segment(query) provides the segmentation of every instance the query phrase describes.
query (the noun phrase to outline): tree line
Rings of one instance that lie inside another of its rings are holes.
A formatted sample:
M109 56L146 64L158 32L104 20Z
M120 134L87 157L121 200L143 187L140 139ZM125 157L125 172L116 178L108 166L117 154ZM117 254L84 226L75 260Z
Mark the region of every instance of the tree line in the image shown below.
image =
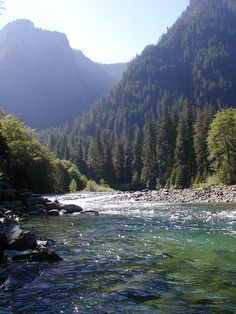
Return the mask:
M236 109L223 109L217 112L212 106L207 105L202 108L193 107L188 100L184 100L180 106L168 106L165 100L161 102L156 118L146 116L143 128L136 124L134 129L127 127L122 129L117 136L115 128L111 130L95 128L93 136L89 135L85 136L82 131L83 127L79 122L70 127L66 125L60 129L52 129L46 131L40 136L48 146L52 150L61 158L68 159L76 165L84 175L97 182L104 181L115 189L132 190L147 188L154 189L163 187L186 188L202 183L209 184L236 184Z

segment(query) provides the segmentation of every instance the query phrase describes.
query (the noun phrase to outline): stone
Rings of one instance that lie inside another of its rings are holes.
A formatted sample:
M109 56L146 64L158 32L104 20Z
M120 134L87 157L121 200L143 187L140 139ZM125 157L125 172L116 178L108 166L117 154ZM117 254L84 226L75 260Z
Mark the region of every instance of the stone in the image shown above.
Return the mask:
M57 209L59 210L61 209L61 205L59 204L57 203L59 202L56 202L48 201L44 203L44 205L48 211L53 209Z
M34 249L37 245L37 241L36 237L34 233L29 231L25 231L23 232L9 244L9 249L17 250L22 251L29 249Z
M67 214L79 213L83 211L83 210L80 206L73 204L67 204L63 206L64 213Z
M62 261L62 258L57 254L53 251L50 250L45 247L41 247L43 248L38 248L34 250L30 251L28 250L24 252L19 253L14 255L12 258L13 261L21 260L25 260L33 262L40 262L44 261L51 262Z
M48 211L48 215L51 216L59 216L60 214L59 210L55 209L52 209Z

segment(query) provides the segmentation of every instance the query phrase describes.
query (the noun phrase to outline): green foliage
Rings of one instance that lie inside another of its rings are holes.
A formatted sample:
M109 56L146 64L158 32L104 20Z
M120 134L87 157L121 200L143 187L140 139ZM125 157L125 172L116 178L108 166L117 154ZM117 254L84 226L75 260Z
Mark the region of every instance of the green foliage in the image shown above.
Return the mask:
M70 190L70 185L73 179L76 183L77 189L81 190L85 187L87 183L87 179L80 173L78 169L74 164L69 161L65 160L55 159L53 163L54 188L56 192L60 193L69 192Z
M211 106L207 106L202 110L198 110L195 123L194 130L194 146L196 162L197 170L197 174L195 179L195 183L197 184L201 182L205 182L209 172L208 148L207 145L207 137L208 133L209 125L213 117L213 110Z
M185 101L183 105L183 108L180 114L179 120L177 128L177 134L175 152L175 163L172 172L171 180L171 184L175 187L182 188L190 187L194 178L195 172L195 160L193 144L193 115L192 108L189 102Z
M141 178L143 183L146 187L151 189L155 189L156 185L157 173L156 152L156 131L153 122L150 121L146 123L144 130L143 154L143 166Z
M77 183L75 180L76 179L72 179L69 186L69 192L73 193L77 191L78 190Z
M84 190L86 191L95 192L110 192L114 190L112 189L108 186L108 185L103 182L101 183L103 184L98 184L94 181L93 180L89 180L87 183L87 184Z
M9 149L8 168L8 177L13 186L18 187L28 187L38 192L48 191L52 191L51 158L49 151L41 144L37 140L36 135L33 130L32 130L27 127L19 120L10 115L7 115L1 121L1 134L5 141Z
M161 187L167 185L170 177L174 162L174 158L175 140L176 142L175 133L175 128L172 122L169 109L165 103L161 103L159 115L157 121L157 138L156 155L157 159L158 177L158 182Z
M8 115L0 120L0 161L1 159L0 170L1 174L4 178L9 180L12 185L17 188L29 188L36 192L68 192L71 181L73 178L75 181L78 189L84 189L87 179L82 175L74 164L68 161L56 159L54 155L44 146L38 141L36 134L33 130L25 126L23 122L10 115Z
M212 167L221 180L225 184L236 184L236 109L228 109L226 110L222 110L217 113L210 126L208 137L209 157L212 163Z

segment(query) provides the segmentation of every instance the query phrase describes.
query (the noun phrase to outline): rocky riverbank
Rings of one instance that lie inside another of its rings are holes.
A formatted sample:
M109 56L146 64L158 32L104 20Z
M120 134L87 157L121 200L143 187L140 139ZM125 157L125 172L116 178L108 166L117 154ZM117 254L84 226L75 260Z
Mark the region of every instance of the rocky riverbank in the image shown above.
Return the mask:
M232 203L236 202L236 185L232 186L224 187L211 187L203 189L198 188L180 189L161 189L157 190L129 191L123 191L105 192L107 193L99 192L78 192L71 194L61 195L63 196L58 195L57 198L59 201L66 204L67 202L74 203L83 204L84 199L90 199L102 198L106 202L109 198L109 201L121 202L125 201L130 202L145 202L170 203L228 203Z
M18 190L14 189L4 182L0 182L0 218L10 218L18 219L23 217L42 216L55 216L71 214L97 214L99 213L90 210L84 211L79 205L71 204L63 204L56 200L52 200L39 194L35 194L31 191L27 189L22 189Z
M19 222L21 218L36 216L56 216L66 214L82 213L83 209L79 205L69 204L65 205L61 204L56 200L52 201L40 195L32 193L30 190L24 189L19 190L13 189L7 182L0 181L0 266L0 289L5 291L14 290L33 280L38 274L33 274L29 265L37 263L62 261L62 258L56 252L56 247L53 241L48 239L37 239L35 233L28 230L22 230ZM21 264L25 261L25 267Z
M226 187L211 187L203 189L196 188L184 189L162 189L154 191L147 190L135 192L125 193L120 193L117 197L121 199L131 199L135 201L149 201L161 203L219 203L236 202L236 185L232 186Z

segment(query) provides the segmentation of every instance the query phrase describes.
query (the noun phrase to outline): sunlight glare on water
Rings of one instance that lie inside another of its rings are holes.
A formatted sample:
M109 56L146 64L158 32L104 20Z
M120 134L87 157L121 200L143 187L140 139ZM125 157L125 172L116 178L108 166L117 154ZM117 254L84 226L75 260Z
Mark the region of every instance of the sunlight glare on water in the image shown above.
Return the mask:
M42 264L36 265L40 274L35 280L17 291L9 293L1 293L0 313L232 313L236 312L236 208L235 204L194 205L188 204L160 204L153 202L137 202L131 200L117 198L115 193L101 194L88 193L76 195L66 195L60 198L61 202L78 204L85 209L100 211L99 217L86 215L28 219L23 222L24 227L57 241L58 251L65 261L55 264Z

